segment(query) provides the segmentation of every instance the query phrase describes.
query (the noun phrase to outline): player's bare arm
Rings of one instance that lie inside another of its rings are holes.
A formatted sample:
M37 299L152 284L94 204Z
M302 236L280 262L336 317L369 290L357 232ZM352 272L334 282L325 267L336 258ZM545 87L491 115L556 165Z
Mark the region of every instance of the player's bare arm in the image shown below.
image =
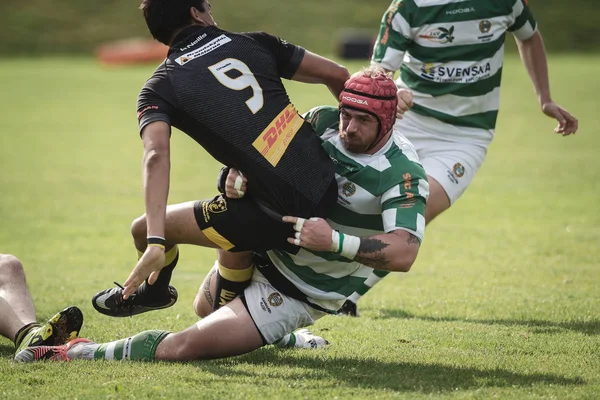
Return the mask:
M375 269L402 272L409 271L417 256L420 245L420 241L410 232L403 230L396 230L389 233L379 234L364 239L349 235L344 235L332 229L330 225L323 219L319 218L304 219L290 216L284 216L282 221L294 224L296 232L295 238L287 238L290 243L315 251L325 251L338 252L343 256Z
M521 58L527 70L532 82L539 100L542 111L548 116L557 120L559 125L555 128L555 132L566 136L577 132L578 126L578 120L567 111L554 102L551 97L550 90L547 60L543 39L538 30L529 39L525 40L516 39Z
M343 66L333 61L313 53L306 51L305 55L292 80L308 83L325 84L337 99L343 88L346 81L350 76L348 70Z
M147 237L165 238L165 218L170 179L170 127L166 122L157 121L147 125L142 132L144 150L143 163L143 182L145 197L147 229ZM124 285L125 289L123 293L124 299L133 293L150 275L149 283L153 283L158 278L158 273L164 266L165 256L164 247L156 246L148 246Z

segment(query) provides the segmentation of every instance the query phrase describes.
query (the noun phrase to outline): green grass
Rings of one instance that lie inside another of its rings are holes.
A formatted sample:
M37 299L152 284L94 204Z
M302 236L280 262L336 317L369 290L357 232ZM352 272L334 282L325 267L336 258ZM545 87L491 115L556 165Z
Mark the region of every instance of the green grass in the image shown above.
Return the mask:
M410 274L389 276L361 301L361 319L329 317L318 321L313 330L333 342L329 349L313 351L264 349L233 359L183 364L142 364L101 362L23 365L12 364L12 342L0 338L0 398L435 398L598 398L600 389L600 215L598 211L600 170L597 99L600 86L597 70L600 57L563 57L550 57L554 97L580 118L581 130L575 137L562 138L553 134L554 123L540 113L526 75L516 58L508 59L505 70L500 121L488 157L468 191L457 204L428 228L422 251ZM138 90L154 68L104 69L84 58L36 60L5 60L0 63L2 94L0 102L0 252L13 253L23 261L40 320L71 303L81 307L86 317L83 334L98 341L114 340L147 328L182 329L197 321L190 305L200 282L214 261L214 250L185 247L173 279L181 298L172 309L114 321L95 312L89 302L94 293L126 278L136 259L129 234L129 223L143 211L140 171L142 150L136 127L135 106ZM219 165L182 134L174 134L171 203L211 196ZM289 93L300 110L335 100L324 89L291 84Z

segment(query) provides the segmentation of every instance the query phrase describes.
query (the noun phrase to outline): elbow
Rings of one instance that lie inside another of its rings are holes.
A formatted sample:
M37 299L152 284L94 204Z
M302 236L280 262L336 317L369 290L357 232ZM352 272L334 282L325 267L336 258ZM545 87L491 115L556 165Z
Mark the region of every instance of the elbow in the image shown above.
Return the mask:
M394 271L399 272L405 272L403 273L409 272L416 259L417 252L413 251L406 251L405 253L395 259L392 267Z
M343 89L346 82L350 77L349 72L347 68L339 64L335 64L335 66L330 73L324 83L326 83L332 92L338 97Z
M343 81L344 84L350 77L350 74L347 68L339 64L337 64L336 73L336 77L338 77L338 81Z
M153 148L145 151L144 158L144 165L149 168L155 166L160 165L166 162L169 163L169 155L168 150L164 149L157 148Z
M334 75L334 79L336 83L336 86L343 88L346 82L350 77L350 74L347 68L339 64L338 64Z

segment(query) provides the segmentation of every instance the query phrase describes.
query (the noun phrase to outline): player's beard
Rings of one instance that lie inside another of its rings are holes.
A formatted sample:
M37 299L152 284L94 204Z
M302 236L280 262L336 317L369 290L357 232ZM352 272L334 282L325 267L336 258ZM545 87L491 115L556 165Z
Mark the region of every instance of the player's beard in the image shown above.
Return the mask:
M365 153L369 148L370 144L366 144L359 140L359 136L353 133L349 134L345 131L340 131L339 135L343 145L346 150L352 153L357 154Z

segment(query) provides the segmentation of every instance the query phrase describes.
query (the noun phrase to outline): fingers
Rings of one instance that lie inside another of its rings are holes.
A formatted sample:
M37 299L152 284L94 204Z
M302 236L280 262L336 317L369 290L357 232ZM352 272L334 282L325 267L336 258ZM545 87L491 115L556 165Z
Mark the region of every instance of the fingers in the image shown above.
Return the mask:
M291 223L295 224L297 220L297 217L289 216L285 216L282 218L283 222Z
M298 231L296 232L301 232L301 231L306 220L303 218L297 218L294 226L294 230Z
M402 119L404 113L410 109L413 105L413 99L412 92L406 89L399 89L397 93L398 100L397 111L397 118Z
M302 239L292 238L287 238L287 241L292 244L297 246L304 247L305 247L306 243L301 240Z
M576 133L576 132L578 128L578 120L572 115L567 111L563 109L559 109L565 121L565 124L563 128L563 136L565 136Z
M247 180L243 174L239 171L231 167L226 180L225 191L226 196L233 199L242 198L245 194L247 186Z
M145 277L141 277L137 265L122 286L124 287L123 294L123 298L126 299L131 295L134 294L137 289L144 281Z
M152 272L148 279L148 284L153 285L157 280L159 276L160 272L159 271L155 271L153 272Z
M134 294L137 289L141 283L133 283L136 281L134 281L131 276L124 284L123 297L125 299L129 298L130 295Z

